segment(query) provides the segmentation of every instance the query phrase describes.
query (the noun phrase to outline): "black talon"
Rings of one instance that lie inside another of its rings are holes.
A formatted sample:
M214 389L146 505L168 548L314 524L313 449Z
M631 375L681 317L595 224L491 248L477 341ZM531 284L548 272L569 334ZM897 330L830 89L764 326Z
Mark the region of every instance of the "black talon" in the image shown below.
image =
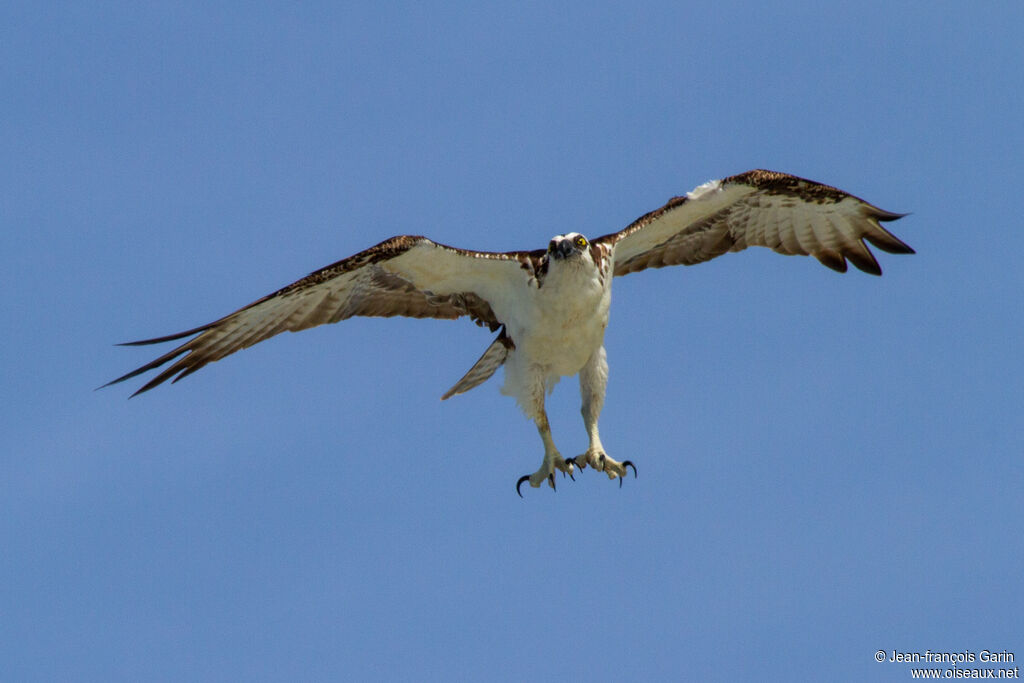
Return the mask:
M623 469L630 467L634 470L634 478L637 478L637 471L635 466L630 460L626 460L622 462ZM620 479L620 489L622 486L622 482L624 475Z
M517 482L516 487L517 493L521 499L523 497L520 490L520 486L524 481L528 481L531 475L523 475Z
M522 482L530 480L530 475L524 475L518 479L516 486L516 491L520 498L523 497L520 489ZM556 480L552 471L547 478L553 490L557 491ZM570 472L569 476L575 481Z

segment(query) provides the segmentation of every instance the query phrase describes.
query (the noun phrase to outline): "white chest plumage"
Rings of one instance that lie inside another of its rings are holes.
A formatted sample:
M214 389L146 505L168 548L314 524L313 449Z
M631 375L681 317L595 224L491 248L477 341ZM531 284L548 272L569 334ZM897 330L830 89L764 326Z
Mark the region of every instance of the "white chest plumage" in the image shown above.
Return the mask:
M601 276L599 269L588 256L572 260L552 262L549 271L540 286L531 287L520 308L506 324L516 348L510 361L519 366L531 366L531 370L547 377L558 377L576 374L596 350L601 347L608 320L611 294L611 278Z

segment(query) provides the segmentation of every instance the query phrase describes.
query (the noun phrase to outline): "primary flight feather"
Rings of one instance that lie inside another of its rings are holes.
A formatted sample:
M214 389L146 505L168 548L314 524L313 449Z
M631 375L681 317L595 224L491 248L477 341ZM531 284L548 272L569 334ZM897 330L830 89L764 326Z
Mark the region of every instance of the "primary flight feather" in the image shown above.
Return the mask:
M127 343L138 346L192 338L151 362L103 386L114 384L158 368L164 368L132 395L142 393L170 379L175 382L210 363L285 331L297 331L355 316L399 316L453 319L465 316L499 334L472 368L441 398L445 399L476 387L505 365L504 393L513 396L537 427L545 448L541 468L517 481L537 487L546 480L553 488L555 470L570 474L589 465L621 481L632 461L617 462L604 452L597 425L604 399L608 369L603 341L608 318L613 277L670 265L691 265L752 246L764 246L782 254L814 255L825 266L845 273L848 261L864 272L880 276L881 268L865 242L889 253L910 254L914 251L879 224L903 216L880 209L842 190L787 174L756 170L707 183L632 222L623 230L590 240L576 232L555 236L546 249L498 253L463 250L439 244L421 236L399 235L319 270L212 323L169 336ZM565 460L555 446L545 410L545 397L561 377L579 374L583 417L590 444L585 454Z

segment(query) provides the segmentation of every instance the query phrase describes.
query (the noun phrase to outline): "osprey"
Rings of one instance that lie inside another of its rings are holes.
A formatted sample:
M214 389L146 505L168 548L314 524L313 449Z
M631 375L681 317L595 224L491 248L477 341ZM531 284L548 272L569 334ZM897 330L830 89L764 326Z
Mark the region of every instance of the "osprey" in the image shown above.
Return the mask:
M535 424L545 448L540 469L517 480L516 491L525 480L535 489L546 481L554 488L556 470L569 475L588 466L621 480L634 463L614 460L604 451L597 424L604 400L608 370L603 340L609 317L613 277L670 265L691 265L752 246L764 246L782 254L812 255L830 269L845 273L848 260L864 272L880 276L881 269L865 241L888 253L911 254L914 250L879 225L906 215L884 211L837 188L778 172L755 170L720 180L711 181L641 217L622 230L591 240L576 231L554 237L546 249L499 253L464 250L436 243L422 236L399 235L317 271L214 322L173 335L124 344L146 345L193 337L155 360L103 386L114 384L171 363L132 395L147 391L169 379L178 380L215 361L285 331L293 332L355 316L400 316L454 319L466 316L498 335L472 367L441 399L474 389L505 365L504 393L513 397ZM590 442L585 454L564 459L553 441L544 401L561 377L579 374L583 421Z

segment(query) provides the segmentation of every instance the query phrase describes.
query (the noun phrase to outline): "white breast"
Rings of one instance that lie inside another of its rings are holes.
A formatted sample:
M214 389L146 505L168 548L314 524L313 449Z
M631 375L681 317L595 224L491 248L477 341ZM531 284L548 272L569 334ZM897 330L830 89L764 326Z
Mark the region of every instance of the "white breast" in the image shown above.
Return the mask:
M507 327L516 348L517 364L527 364L547 375L564 376L576 374L596 350L601 347L607 322L610 303L610 277L603 283L595 266L589 259L579 261L553 262L541 287L532 289L523 302L523 308L508 318Z

